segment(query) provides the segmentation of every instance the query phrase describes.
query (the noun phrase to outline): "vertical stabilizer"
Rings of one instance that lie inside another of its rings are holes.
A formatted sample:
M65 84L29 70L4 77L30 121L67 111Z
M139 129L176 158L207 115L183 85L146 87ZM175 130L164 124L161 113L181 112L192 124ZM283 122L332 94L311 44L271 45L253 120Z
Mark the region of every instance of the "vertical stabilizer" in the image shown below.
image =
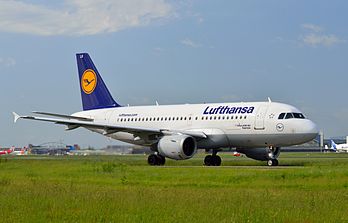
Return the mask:
M331 149L335 151L337 151L337 147L336 143L332 140L331 141Z
M87 53L77 53L76 56L79 76L83 110L101 109L104 108L120 107L120 105L116 102L114 100L101 77L98 71L90 57Z

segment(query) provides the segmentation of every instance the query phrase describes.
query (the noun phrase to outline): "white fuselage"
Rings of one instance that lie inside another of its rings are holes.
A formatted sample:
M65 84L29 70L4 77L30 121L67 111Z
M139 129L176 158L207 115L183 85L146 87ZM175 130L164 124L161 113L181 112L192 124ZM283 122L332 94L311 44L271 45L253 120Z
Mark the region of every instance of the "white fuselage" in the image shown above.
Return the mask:
M311 120L303 118L278 118L281 113L302 113L296 108L286 104L271 102L250 102L246 103L230 103L169 105L122 107L84 111L73 114L75 116L91 118L98 122L120 126L147 128L156 128L166 130L196 131L205 133L208 137L197 142L198 148L205 149L213 149L230 147L245 148L268 147L278 147L302 144L315 138L318 133L316 126ZM141 137L137 135L125 132L116 132L107 136L121 141L134 144L148 146L152 145L157 139L151 138L151 136ZM91 129L90 130L103 134L104 129Z
M336 145L336 151L339 152L344 152L342 153L346 152L347 154L348 150L348 144L340 144Z

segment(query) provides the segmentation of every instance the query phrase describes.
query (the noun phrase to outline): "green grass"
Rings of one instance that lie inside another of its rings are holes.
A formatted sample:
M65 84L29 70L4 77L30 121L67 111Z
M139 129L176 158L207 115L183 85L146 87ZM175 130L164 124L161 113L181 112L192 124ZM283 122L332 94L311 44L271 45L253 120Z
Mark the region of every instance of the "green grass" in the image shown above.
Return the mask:
M202 167L203 156L199 155L193 159L185 161L168 161L165 167L153 167L146 165L146 156L102 156L78 157L0 157L0 222L7 222L348 222L348 154L290 153L281 153L279 168L266 167L264 162L254 161L243 157L237 158L229 154L222 154L224 167Z

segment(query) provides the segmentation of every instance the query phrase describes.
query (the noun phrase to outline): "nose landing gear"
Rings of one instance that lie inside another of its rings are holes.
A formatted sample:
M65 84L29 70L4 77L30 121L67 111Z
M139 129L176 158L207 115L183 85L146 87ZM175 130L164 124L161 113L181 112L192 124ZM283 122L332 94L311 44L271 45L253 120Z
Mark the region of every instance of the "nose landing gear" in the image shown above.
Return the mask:
M268 154L269 160L267 160L267 165L270 166L278 166L279 163L277 159L280 153L280 147L276 147L270 146L269 149Z
M270 159L272 160L268 160L267 163L268 166L278 166L279 163L277 159Z

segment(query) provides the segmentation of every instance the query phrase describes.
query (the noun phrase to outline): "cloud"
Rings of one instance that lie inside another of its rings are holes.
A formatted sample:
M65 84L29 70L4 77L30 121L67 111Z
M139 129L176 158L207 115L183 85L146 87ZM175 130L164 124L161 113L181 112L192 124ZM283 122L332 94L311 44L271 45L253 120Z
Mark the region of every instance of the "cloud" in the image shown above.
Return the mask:
M180 43L187 46L194 48L198 48L203 46L202 45L191 40L192 39L187 38L182 40L181 39Z
M306 23L307 24L302 24L301 27L307 30L309 30L313 32L321 32L325 30L320 26L312 24Z
M322 45L327 47L332 46L339 43L344 42L344 40L342 40L336 36L332 34L328 35L321 35L315 34L311 33L313 34L308 34L303 37L302 38L303 43L304 43L307 45L313 46L314 47Z
M23 33L46 36L61 35L73 36L92 35L103 33L110 33L119 31L128 28L141 26L145 26L154 21L170 17L174 14L172 6L164 0L115 0L111 1L107 0L65 0L63 4L54 7L47 4L35 4L17 0L0 1L0 32L6 32Z
M341 43L345 42L346 41L333 34L330 34L324 33L324 28L320 26L312 24L306 23L307 24L303 24L300 26L308 32L305 34L300 35L299 40L304 44L313 47L323 46L328 47Z
M1 58L0 56L0 67L11 67L15 65L16 63L16 61L12 58L9 57L5 58Z

